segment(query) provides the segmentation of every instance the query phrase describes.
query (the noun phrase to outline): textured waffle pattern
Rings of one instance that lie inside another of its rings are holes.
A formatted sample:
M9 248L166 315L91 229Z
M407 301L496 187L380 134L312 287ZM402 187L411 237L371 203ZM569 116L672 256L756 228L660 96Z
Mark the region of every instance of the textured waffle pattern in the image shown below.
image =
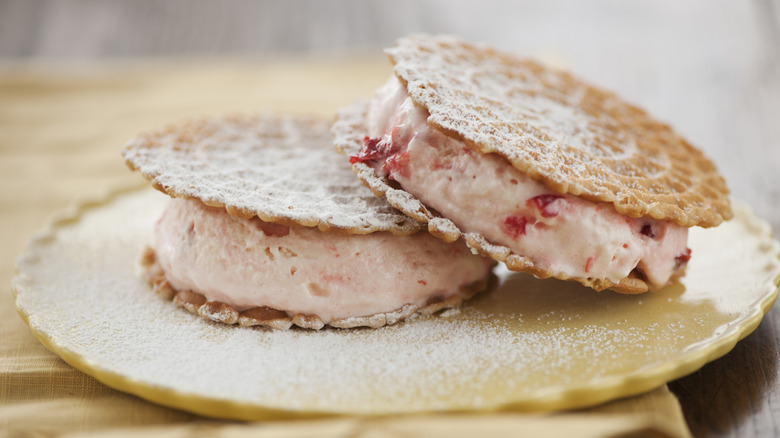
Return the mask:
M362 162L353 163L352 168L362 182L371 189L376 196L385 197L390 204L419 221L427 223L429 233L450 243L462 237L467 245L479 254L504 263L511 270L531 273L539 278L547 278L552 277L564 280L573 280L596 290L611 289L621 293L632 294L645 292L649 289L645 281L632 275L615 284L605 279L598 279L579 277L571 277L563 273L539 269L530 258L516 254L508 247L491 243L480 234L463 232L454 222L447 218L440 217L438 213L426 207L421 201L386 178L378 175L373 168ZM336 151L346 155L354 155L359 152L367 129L365 122L369 105L367 101L359 101L349 107L340 110L332 129Z
M210 206L226 208L229 214L246 218L256 216L265 221L316 227L324 231L334 230L354 234L363 234L379 231L389 231L397 235L409 235L418 231L422 225L397 211L383 200L375 197L357 182L348 165L334 153L328 123L319 119L267 116L202 119L170 127L160 131L141 135L127 144L123 154L129 167L140 171L157 189L174 197L196 198Z
M627 216L669 220L683 226L714 226L732 217L727 186L711 161L672 130L668 125L658 122L642 110L625 102L613 94L584 83L566 73L550 69L537 63L464 42L454 37L416 35L399 40L396 46L388 51L396 75L407 87L411 99L430 113L428 123L449 135L459 139L478 152L499 154L532 179L540 181L558 193L575 195L589 200L613 203L618 212Z

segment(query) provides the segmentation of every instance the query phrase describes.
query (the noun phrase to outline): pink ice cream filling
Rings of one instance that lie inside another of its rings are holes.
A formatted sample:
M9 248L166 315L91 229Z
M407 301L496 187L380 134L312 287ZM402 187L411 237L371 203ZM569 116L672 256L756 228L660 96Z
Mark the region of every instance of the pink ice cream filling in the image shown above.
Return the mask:
M210 208L195 200L172 199L156 225L155 258L165 272L166 279L176 290L189 290L203 294L208 300L226 303L240 311L255 307L265 306L295 314L316 315L325 323L337 319L391 312L410 304L422 307L432 299L446 299L460 293L460 288L486 278L492 265L481 257L473 255L463 243L448 244L426 233L420 233L407 237L395 236L388 232L354 235L322 232L315 228L288 226L262 221L256 217L248 220L230 216L222 209Z
M636 269L652 289L662 288L681 274L691 254L687 246L687 229L671 222L629 217L619 214L611 204L591 202L574 196L555 193L539 182L532 180L499 155L476 153L459 140L447 136L427 124L429 112L414 105L405 88L394 77L376 92L369 111L368 122L369 135L365 138L360 152L349 159L352 163L363 162L371 166L381 175L396 181L406 191L454 222L462 231L479 233L492 243L506 246L516 254L530 258L535 266L563 278L575 277L608 280L616 284Z

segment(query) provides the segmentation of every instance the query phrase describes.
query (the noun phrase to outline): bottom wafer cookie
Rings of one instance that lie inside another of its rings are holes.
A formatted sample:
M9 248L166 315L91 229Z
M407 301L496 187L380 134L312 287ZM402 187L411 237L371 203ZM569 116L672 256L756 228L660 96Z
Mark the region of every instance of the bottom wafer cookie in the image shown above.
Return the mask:
M326 326L337 328L351 328L364 327L377 328L387 325L391 325L417 314L428 315L447 309L457 308L464 302L478 293L493 289L497 283L497 278L492 272L486 277L467 285L460 287L458 293L445 299L440 297L433 296L422 306L407 304L390 312L336 319L326 323L316 315L295 314L291 316L285 311L264 306L255 307L240 311L228 304L216 301L209 301L203 294L187 290L177 290L167 282L163 268L157 263L154 249L148 246L143 255L141 262L146 280L157 294L192 313L198 315L207 320L230 325L237 324L241 326L261 326L283 330L296 326L307 329L319 330Z
M483 256L505 263L509 270L529 273L540 279L553 278L576 281L583 285L599 291L609 289L622 294L637 294L646 292L648 289L646 281L642 277L641 272L634 270L626 277L615 283L607 279L568 276L563 273L542 269L536 266L530 258L512 253L510 248L505 246L492 244L477 233L463 233L463 237L469 247L473 249ZM449 222L447 219L435 218L439 220L430 220L429 225L430 234L440 235L453 228L445 226L439 227L443 220ZM456 236L460 236L460 232Z

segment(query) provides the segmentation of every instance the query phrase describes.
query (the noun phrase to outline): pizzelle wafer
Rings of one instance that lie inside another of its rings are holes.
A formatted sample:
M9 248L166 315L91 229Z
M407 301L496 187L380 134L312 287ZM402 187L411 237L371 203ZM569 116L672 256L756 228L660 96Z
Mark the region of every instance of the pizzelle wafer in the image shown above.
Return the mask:
M330 124L326 121L309 117L254 116L198 119L159 131L140 135L126 145L123 155L130 170L137 170L159 190L173 197L197 199L209 206L225 208L229 214L243 218L258 217L264 221L298 225L353 234L364 234L385 230L400 236L415 234L421 228L420 224L399 213L384 202L373 197L353 181L354 177L348 172L343 172L343 163L322 143L330 141L328 131Z
M293 326L317 330L327 326L342 328L390 325L415 314L427 314L456 306L488 286L490 266L484 259L471 254L465 246L446 244L420 231L422 224L397 211L362 187L342 159L333 152L328 122L306 117L257 116L201 119L140 136L128 143L123 153L129 168L139 170L155 187L173 198L157 223L155 248L149 248L142 260L147 282L162 296L206 319L222 323L287 329ZM371 281L378 277L389 281Z
M682 274L691 252L685 246L688 226L713 226L731 217L728 190L711 162L670 129L616 96L541 65L453 38L420 35L401 39L395 48L388 50L397 80L390 80L371 102L360 101L341 111L333 128L336 150L348 155L358 178L377 195L386 197L389 203L419 221L428 223L429 232L449 242L462 237L473 250L504 263L512 270L529 272L541 278L552 277L576 281L598 290L609 288L622 293L638 293L661 287ZM604 243L593 237L614 226ZM540 242L538 236L551 236L558 241ZM557 237L549 230L560 230Z
M728 191L725 182L711 161L666 125L655 120L643 110L625 102L615 95L585 83L566 73L548 68L530 60L522 59L451 37L413 36L399 40L397 45L387 51L398 79L405 85L412 100L430 113L428 123L450 136L457 137L479 153L495 153L509 161L514 167L558 193L575 195L591 201L612 203L618 212L629 217L650 217L657 220L669 220L686 227L695 226L710 227L732 217Z

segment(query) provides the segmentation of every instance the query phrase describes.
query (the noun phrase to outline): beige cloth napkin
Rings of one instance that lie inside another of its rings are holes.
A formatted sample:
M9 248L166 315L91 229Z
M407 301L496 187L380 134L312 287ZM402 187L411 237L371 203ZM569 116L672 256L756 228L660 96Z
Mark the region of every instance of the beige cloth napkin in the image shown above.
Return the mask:
M156 405L111 389L67 365L37 342L15 311L10 290L14 259L23 251L27 238L42 227L46 216L80 199L95 197L115 187L139 182L141 177L126 170L119 153L124 142L138 132L199 115L274 111L332 116L334 110L358 97L369 96L391 72L381 55L361 58L191 61L123 62L86 66L0 65L0 230L3 244L0 250L0 335L0 428L6 436L142 436L182 437L195 435L233 437L387 437L484 435L493 437L512 436L582 437L647 436L690 437L676 398L664 386L650 393L582 411L539 415L510 413L380 417L341 417L332 419L248 424L211 420Z

